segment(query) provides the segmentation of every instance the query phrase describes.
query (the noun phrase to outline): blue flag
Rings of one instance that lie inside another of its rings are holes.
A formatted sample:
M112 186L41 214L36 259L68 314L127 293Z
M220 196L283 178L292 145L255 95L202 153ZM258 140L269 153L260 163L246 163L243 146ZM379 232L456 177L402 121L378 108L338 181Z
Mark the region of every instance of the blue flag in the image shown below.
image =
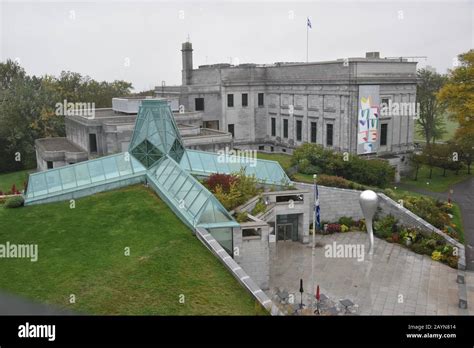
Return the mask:
M319 195L317 183L315 183L315 209L316 223L319 230L321 229L320 222L320 212Z
M311 22L308 16L307 19L307 26L310 28L312 28Z

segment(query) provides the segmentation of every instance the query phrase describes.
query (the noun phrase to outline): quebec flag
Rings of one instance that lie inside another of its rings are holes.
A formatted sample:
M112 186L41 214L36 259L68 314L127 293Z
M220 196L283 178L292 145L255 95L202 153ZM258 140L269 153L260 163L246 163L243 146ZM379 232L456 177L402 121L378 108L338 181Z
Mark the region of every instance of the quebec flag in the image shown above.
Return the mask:
M315 210L316 224L319 230L321 229L320 222L320 212L319 195L317 183L315 183L315 207L314 205Z

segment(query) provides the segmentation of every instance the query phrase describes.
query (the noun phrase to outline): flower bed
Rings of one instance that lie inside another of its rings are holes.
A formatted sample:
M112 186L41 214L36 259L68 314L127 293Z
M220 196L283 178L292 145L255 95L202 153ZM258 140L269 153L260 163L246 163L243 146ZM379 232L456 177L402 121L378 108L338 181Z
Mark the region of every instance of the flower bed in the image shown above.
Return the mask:
M433 260L442 262L453 268L458 268L459 250L446 242L443 237L433 232L428 235L422 234L420 230L416 228L400 225L395 217L388 215L382 218L378 218L374 220L374 235L379 238L391 243L397 243L406 247L416 253L430 256ZM327 234L341 232L345 232L352 230L367 231L364 219L356 221L349 217L341 217L337 223L327 223L323 222L324 229L320 233Z

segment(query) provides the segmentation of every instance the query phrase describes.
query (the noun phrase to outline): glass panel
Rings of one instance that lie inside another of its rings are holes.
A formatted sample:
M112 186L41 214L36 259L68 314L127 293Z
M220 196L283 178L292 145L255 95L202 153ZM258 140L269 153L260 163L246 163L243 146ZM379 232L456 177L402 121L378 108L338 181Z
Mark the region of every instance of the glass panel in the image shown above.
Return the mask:
M34 195L35 197L47 194L47 188L46 181L44 173L39 173L41 174L33 174L31 180L33 185Z
M208 195L205 191L201 191L197 197L189 208L189 210L191 213L191 214L195 216L206 201L208 199Z
M233 256L232 250L233 248L232 228L212 228L214 229L209 229L210 234L211 234L227 253L231 256Z
M182 187L178 190L180 191L176 193L176 196L175 196L178 201L181 201L187 195L193 184L191 180L188 178L186 178L186 180Z
M102 159L102 163L104 170L106 179L110 179L114 178L119 177L119 174L115 157L108 157Z
M60 172L63 189L68 189L76 187L76 180L74 172L74 168L71 166L67 166L63 168L61 168Z
M90 174L91 180L93 183L96 182L105 180L102 164L99 160L96 160L88 162L88 166Z
M172 171L173 171L174 167L174 166L170 164L172 162L168 160L168 164L159 178L158 181L161 184L163 184L169 176Z
M179 189L183 184L186 179L186 177L184 173L182 174L180 173L174 184L170 187L169 191L175 196Z
M125 153L116 157L117 167L120 176L123 176L132 174L132 170L131 165L132 157L129 153Z
M193 202L194 200L201 190L200 189L197 185L198 184L194 184L193 186L185 197L184 199L185 205L185 207L189 208Z
M88 164L87 162L83 162L85 163L78 164L74 166L75 173L76 177L77 186L81 186L90 184L91 182L89 173Z
M180 171L180 169L176 166L174 164L169 166L173 169L169 172L169 173L167 177L162 183L162 185L169 189L169 187L173 184L177 177Z
M47 184L48 192L49 193L57 192L58 191L62 190L60 175L58 170L53 170L51 171L46 171L45 174Z

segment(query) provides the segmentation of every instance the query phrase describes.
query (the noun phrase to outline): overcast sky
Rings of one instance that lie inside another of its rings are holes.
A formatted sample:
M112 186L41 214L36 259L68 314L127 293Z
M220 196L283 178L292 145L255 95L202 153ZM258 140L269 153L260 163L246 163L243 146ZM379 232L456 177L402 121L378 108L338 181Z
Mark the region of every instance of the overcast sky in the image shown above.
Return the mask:
M33 1L0 1L1 22L0 33L0 57L2 61L8 58L17 59L30 75L58 74L63 70L75 71L98 80L111 80L121 79L132 82L136 90L150 89L164 81L168 85L181 84L181 44L189 36L194 48L194 66L221 62L260 63L271 63L279 61L306 61L306 17L310 17L313 27L309 31L309 61L315 61L364 56L366 51L380 51L382 57L399 56L427 56L427 60L419 59L419 68L429 64L442 73L452 67L456 55L474 47L474 1L333 1L290 2L276 1L253 2L237 1L196 1L192 2L160 1Z

